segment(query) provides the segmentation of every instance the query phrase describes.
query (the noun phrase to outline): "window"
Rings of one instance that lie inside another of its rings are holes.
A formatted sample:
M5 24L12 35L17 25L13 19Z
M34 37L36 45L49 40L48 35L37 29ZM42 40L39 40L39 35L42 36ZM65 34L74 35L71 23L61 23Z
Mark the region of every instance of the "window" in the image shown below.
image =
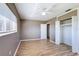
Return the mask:
M7 31L5 29L5 19L4 21L5 18L4 17L0 15L0 33Z
M11 20L8 18L1 15L0 16L0 34L5 33L14 32L12 31L17 31L17 23L15 21Z

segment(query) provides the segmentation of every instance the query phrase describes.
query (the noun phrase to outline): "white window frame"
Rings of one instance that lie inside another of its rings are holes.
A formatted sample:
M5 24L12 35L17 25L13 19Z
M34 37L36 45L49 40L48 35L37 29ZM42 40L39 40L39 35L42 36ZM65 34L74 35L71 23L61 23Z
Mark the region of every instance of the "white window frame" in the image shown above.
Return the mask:
M2 29L2 31L0 31L0 36L1 36L13 33L17 32L17 26L17 22L13 21L8 18L4 16L0 15L0 20L2 17L3 22ZM9 23L13 25L10 25L11 30L10 28L7 32L7 20L8 20L12 23ZM12 27L12 29L11 26L16 26L16 27ZM15 24L12 24L13 23Z

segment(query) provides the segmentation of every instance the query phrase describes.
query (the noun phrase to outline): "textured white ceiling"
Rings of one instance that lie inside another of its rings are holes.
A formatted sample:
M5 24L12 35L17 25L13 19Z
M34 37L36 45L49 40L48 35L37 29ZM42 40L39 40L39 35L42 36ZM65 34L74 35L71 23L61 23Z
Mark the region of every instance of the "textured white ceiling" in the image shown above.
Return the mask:
M52 18L65 12L66 10L78 7L79 5L78 3L17 3L15 4L19 14L20 14L21 19L30 20L35 20L46 21ZM46 14L47 15L42 15L42 12L45 12Z

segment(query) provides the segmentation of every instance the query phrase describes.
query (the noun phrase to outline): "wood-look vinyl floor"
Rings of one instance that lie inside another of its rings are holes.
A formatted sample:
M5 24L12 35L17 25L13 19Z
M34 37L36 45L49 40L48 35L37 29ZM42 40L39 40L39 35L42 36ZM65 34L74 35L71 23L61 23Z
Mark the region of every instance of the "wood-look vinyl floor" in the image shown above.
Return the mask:
M22 41L18 50L16 54L16 56L74 56L78 54L72 53L71 48L70 46L64 44L58 45L57 45L54 43L52 43L46 40L36 40L32 41Z

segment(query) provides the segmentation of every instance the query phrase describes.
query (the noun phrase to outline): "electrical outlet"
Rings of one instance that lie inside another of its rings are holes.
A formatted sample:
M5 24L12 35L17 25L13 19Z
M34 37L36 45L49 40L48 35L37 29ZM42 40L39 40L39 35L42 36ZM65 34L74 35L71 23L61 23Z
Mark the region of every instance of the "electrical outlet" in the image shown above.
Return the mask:
M10 49L9 54L9 56L11 56L11 52L12 53Z

